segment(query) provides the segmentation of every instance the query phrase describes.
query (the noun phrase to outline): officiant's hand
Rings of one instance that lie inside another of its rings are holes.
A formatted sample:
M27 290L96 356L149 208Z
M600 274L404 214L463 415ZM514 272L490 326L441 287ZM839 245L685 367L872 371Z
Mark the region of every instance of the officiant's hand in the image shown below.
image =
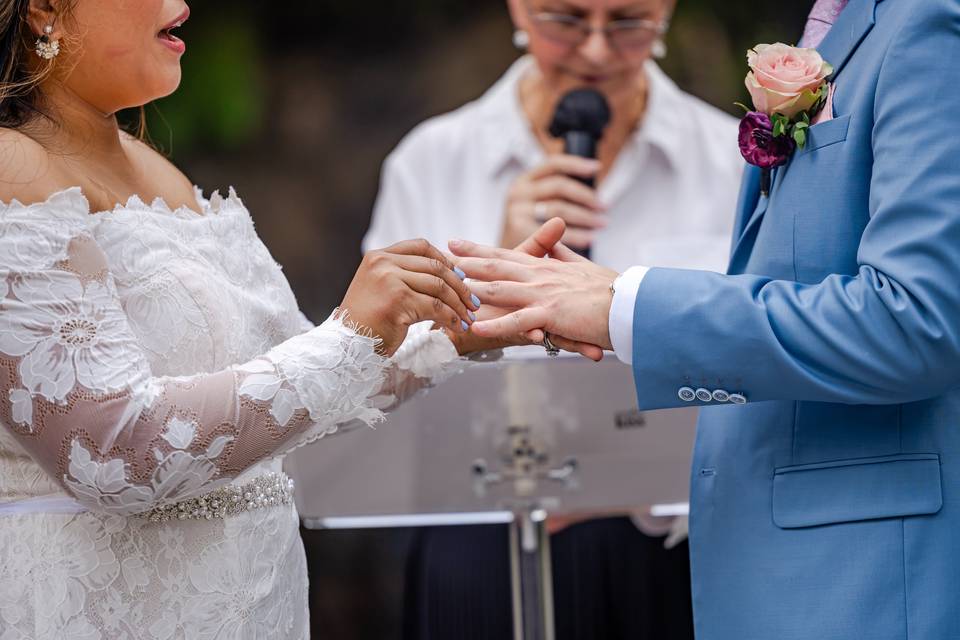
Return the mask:
M382 353L391 356L405 339L410 324L431 320L454 335L466 333L479 306L449 257L424 240L410 240L366 254L340 306L340 310L347 313L350 320L371 331L382 340Z
M512 247L522 239L534 233L548 218L561 217L567 225L563 239L564 243L576 248L585 248L591 245L595 232L606 225L605 209L598 197L596 190L580 182L577 178L595 178L602 165L596 160L569 155L558 154L547 157L541 165L518 177L511 185L507 195L503 229L500 242L501 247Z
M453 254L459 257L458 265L472 280L470 287L483 303L515 310L498 318L475 323L470 330L478 336L493 338L541 329L550 333L553 341L566 339L595 345L604 349L612 349L608 325L613 294L611 286L618 273L599 266L579 256L562 244L555 245L550 251L551 260L542 260L523 252L489 247L462 240L453 240L449 246Z

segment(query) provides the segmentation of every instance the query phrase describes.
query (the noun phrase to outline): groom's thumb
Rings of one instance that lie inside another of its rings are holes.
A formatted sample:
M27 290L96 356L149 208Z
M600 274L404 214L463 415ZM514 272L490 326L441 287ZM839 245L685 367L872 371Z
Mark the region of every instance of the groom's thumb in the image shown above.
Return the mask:
M538 258L548 255L562 238L566 230L566 225L563 219L557 217L547 221L542 226L523 242L515 248L516 250Z

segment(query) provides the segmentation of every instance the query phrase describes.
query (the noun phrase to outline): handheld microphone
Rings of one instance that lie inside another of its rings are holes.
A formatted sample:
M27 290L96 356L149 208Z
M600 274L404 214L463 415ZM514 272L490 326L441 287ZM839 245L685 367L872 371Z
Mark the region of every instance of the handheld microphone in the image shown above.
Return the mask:
M550 136L564 139L564 153L596 160L598 144L610 120L611 114L607 100L601 93L593 89L584 88L570 91L561 98L556 108L549 130ZM574 177L591 188L595 188L595 178ZM576 251L589 259L590 249Z

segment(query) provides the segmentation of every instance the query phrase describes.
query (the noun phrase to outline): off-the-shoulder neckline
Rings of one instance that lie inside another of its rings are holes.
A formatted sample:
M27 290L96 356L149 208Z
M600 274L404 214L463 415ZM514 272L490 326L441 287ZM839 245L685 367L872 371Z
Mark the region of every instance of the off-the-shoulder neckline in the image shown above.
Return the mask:
M42 201L25 204L14 198L8 204L0 200L0 211L15 209L36 210L64 204L70 205L78 212L90 216L97 217L129 211L146 211L166 214L179 218L203 218L209 215L216 215L224 211L224 205L228 204L243 207L242 202L231 186L225 199L218 191L214 191L209 198L204 197L203 192L199 187L194 186L195 203L200 208L199 212L187 205L171 208L162 196L155 197L149 205L137 194L131 195L125 203L116 203L113 208L94 212L80 186L72 186L54 192Z

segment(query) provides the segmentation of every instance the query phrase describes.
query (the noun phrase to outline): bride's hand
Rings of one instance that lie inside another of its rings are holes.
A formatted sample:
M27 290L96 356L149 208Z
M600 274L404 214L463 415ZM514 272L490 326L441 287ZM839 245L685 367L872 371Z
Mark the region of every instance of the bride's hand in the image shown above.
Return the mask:
M421 321L431 320L454 335L466 334L480 303L470 292L448 257L423 239L402 242L382 250L369 252L365 256L340 306L340 311L348 314L350 320L371 331L383 340L382 350L385 356L391 356L405 339L409 326Z

